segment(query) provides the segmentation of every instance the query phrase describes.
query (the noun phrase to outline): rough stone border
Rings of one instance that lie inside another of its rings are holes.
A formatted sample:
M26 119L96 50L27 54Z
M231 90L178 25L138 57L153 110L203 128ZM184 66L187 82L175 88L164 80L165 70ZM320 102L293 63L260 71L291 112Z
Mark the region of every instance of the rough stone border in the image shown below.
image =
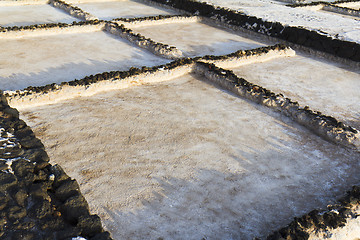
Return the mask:
M63 82L59 84L54 83L39 87L29 87L23 90L11 91L7 91L3 94L7 99L10 105L18 108L23 107L40 105L48 103L53 103L72 98L75 96L90 96L103 91L126 88L126 87L151 82L158 82L160 78L164 78L168 80L178 77L190 72L192 70L195 60L188 58L184 58L172 62L165 65L161 65L153 67L131 68L127 71L116 71L106 72L88 76L81 79L68 82Z
M74 22L70 24L64 23L58 23L38 24L26 26L1 27L0 28L0 35L2 38L11 37L23 36L25 34L34 33L34 32L38 33L39 31L43 31L59 29L63 31L64 29L68 29L70 30L73 28L88 26L96 26L100 29L104 27L104 21L98 20L88 20L90 21L86 21Z
M303 8L310 7L316 7L316 10L323 10L325 11L337 13L350 16L360 17L360 10L357 10L345 7L337 6L337 5L333 3L323 2L311 2L313 3L298 4L294 4L288 5L286 6L294 8L298 8L305 7Z
M202 62L212 63L219 67L227 69L241 66L246 64L250 64L256 62L262 62L271 60L276 58L283 57L290 57L296 55L295 51L289 47L283 44L276 44L276 45L264 47L248 50L240 50L233 53L227 55L217 56L207 55L198 60L204 61Z
M119 24L123 24L128 27L135 27L152 26L171 23L191 23L201 21L201 20L202 19L197 16L193 16L188 14L183 14L185 15L171 15L173 16L166 15L162 15L150 17L136 18L118 18L111 21Z
M86 21L93 20L99 20L98 18L88 13L77 7L60 0L49 0L49 4L54 7L57 8L61 9L68 13L72 16Z
M231 71L220 68L212 64L201 62L196 63L196 70L204 75L207 79L223 88L232 92L244 98L263 105L281 113L291 118L296 122L311 130L318 135L330 141L355 150L360 151L360 132L354 128L345 124L330 116L323 115L321 112L310 110L308 106L303 107L297 102L295 102L288 98L286 98L281 94L277 94L267 89L249 82L242 78L240 78Z
M299 27L285 26L278 22L270 22L254 16L247 16L246 14L231 10L214 6L206 3L193 0L151 0L161 4L168 5L188 12L194 14L210 18L233 25L264 34L268 36L274 37L307 47L343 58L351 60L356 62L360 62L360 44L353 42L336 39L319 32Z
M140 34L136 34L130 29L126 28L123 24L119 25L118 23L114 23L107 22L105 26L105 30L112 34L119 36L131 42L137 46L145 49L151 52L156 55L169 59L177 59L183 56L183 53L178 49L176 47L156 42L149 38L144 37Z
M359 217L360 209L360 186L353 186L351 190L347 192L345 196L338 200L338 203L334 205L329 205L326 210L313 210L299 218L295 218L289 225L274 232L267 237L267 240L299 239L308 239L311 234L316 236L320 239L324 239L334 230L346 226L350 221L355 220Z
M80 236L95 240L111 240L110 234L104 231L99 216L90 214L88 204L80 191L78 183L72 179L57 165L52 166L49 162L49 158L41 141L36 138L31 128L27 126L25 122L19 119L19 114L17 110L10 107L0 90L0 113L1 139L2 145L0 153L0 239L67 239Z
M143 82L154 81L151 79L158 77L163 77L172 78L190 72L195 62L199 60L220 65L226 65L228 68L230 64L234 66L262 58L265 60L271 59L275 57L292 56L294 52L288 47L281 44L277 44L272 46L262 47L250 50L241 50L227 55L219 56L215 56L207 55L203 57L187 58L178 59L165 65L150 67L135 68L133 67L126 71L117 71L105 72L93 75L87 76L81 79L57 84L53 83L37 87L30 86L22 90L10 91L5 91L4 95L11 105L20 106L22 103L29 102L29 106L33 102L42 99L45 101L58 98L60 100L72 98L75 93L76 96L83 95L87 95L106 90L106 88L113 89L117 87L123 87L131 82ZM65 92L70 96L65 96Z
M130 23L148 21L157 21L167 19L178 18L182 19L183 18L188 18L193 16L189 14L181 14L177 15L166 15L148 16L144 17L126 18L116 18L111 21L117 21Z

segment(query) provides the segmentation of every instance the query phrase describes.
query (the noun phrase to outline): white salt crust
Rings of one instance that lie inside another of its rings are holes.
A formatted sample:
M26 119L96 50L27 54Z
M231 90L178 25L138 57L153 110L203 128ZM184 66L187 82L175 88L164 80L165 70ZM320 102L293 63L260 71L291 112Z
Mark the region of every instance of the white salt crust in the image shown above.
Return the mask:
M148 85L144 85L78 98L55 104L28 108L20 112L44 144L52 162L60 164L71 177L77 179L93 213L99 214L106 229L110 231L114 239L203 239L251 239L256 236L263 237L290 222L293 217L302 215L315 208L324 208L351 186L358 183L359 160L355 153L327 142L267 109L236 97L203 82L201 78L185 75L171 81Z
M20 3L12 5L8 4L5 4L0 1L0 26L5 27L20 26L24 26L38 24L51 23L55 23L59 22L64 23L71 23L74 21L78 20L62 11L42 2L35 4L24 5Z
M102 31L94 31L94 28L99 28L101 27L86 26L78 28L85 31L81 33L55 34L62 29L39 31L45 35L34 36L38 31L23 32L30 35L13 39L4 38L0 39L0 62L3 68L0 69L0 89L7 90L16 90L23 89L29 86L42 86L47 84L56 83L67 82L87 76L108 71L122 71L127 70L131 67L154 66L170 62L168 60L155 56L147 51L134 46L130 43L123 39ZM63 29L70 31L76 30L77 27Z

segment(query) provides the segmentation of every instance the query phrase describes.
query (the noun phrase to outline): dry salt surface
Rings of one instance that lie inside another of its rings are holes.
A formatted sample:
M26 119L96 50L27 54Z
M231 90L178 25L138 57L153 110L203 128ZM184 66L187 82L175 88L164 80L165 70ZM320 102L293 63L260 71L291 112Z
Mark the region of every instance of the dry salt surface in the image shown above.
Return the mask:
M145 50L136 47L132 45L127 41L102 31L95 32L47 35L32 37L26 37L11 39L0 39L0 89L7 90L14 90L23 89L29 86L39 86L52 83L60 83L64 81L70 81L94 74L106 71L119 70L126 70L131 67L152 66L163 64L170 61L156 56Z
M360 130L360 69L355 69L347 68L341 65L303 55L297 55L293 57L278 58L265 62L251 64L232 69L239 77L243 77L249 81L264 87L277 93L281 93L304 106L308 105L312 109L337 118L339 120L349 124L354 127Z
M147 26L141 27L131 26L134 32L137 32L147 37L159 42L170 45L175 46L182 51L186 57L202 56L207 55L222 55L231 53L241 49L246 50L268 45L259 40L253 40L243 34L239 34L233 31L223 28L213 26L200 22L187 23L169 23L151 26Z
M201 78L193 75L185 75L171 81L150 85L144 85L116 91L111 91L85 98L75 98L66 102L21 110L21 115L44 143L53 163L59 163L70 176L78 180L82 191L90 205L91 211L100 215L105 226L115 239L251 239L256 236L264 237L272 231L289 223L293 217L302 215L315 208L323 207L341 195L354 184L359 183L359 155L325 141L273 112L231 95L203 82Z
M141 1L131 0L120 0L118 1L89 1L91 2L83 1L78 2L80 3L75 3L78 1L69 1L73 2L72 5L76 6L98 18L104 20L111 20L117 18L121 18L142 17L146 16L167 15L175 15L180 13L178 11L172 10L167 9L156 6L147 5Z
M47 4L25 5L4 6L0 5L0 26L6 27L15 26L22 26L38 24L51 23L55 23L59 22L64 23L70 23L79 19L74 18L62 11L51 6Z
M346 17L329 14L327 12L315 11L305 8L293 8L282 5L277 2L275 2L264 0L240 0L236 1L230 0L200 0L203 2L207 2L214 5L224 7L243 12L251 16L255 16L271 22L279 22L285 25L292 26L301 26L307 29L317 31L323 34L326 34L335 38L360 43L360 25L358 20Z

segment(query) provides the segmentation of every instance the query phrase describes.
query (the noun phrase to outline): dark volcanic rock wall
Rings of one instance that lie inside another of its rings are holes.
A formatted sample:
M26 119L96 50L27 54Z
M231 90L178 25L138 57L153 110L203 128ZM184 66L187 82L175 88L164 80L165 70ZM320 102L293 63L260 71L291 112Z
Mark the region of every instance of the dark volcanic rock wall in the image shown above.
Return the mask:
M40 140L36 138L32 130L27 126L25 122L19 119L19 114L17 110L9 107L5 98L0 92L0 165L0 239L48 240L59 239L69 239L73 237L82 236L88 239L111 239L109 232L104 232L99 216L90 214L88 204L80 192L78 183L72 179L57 165L52 166L49 162L49 158Z

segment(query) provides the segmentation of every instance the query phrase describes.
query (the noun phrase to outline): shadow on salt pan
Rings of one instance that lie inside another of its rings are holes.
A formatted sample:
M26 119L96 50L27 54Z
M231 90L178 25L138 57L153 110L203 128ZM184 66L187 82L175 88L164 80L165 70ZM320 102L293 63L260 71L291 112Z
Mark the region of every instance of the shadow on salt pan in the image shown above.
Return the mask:
M289 161L292 157L287 146L280 143L273 145L273 149L265 152L249 147L247 151L238 151L239 157L233 156L234 160L239 162L245 169L244 173L239 174L208 169L198 169L197 175L191 180L171 177L163 178L155 178L163 191L153 193L153 199L142 201L143 206L135 211L115 211L105 207L104 209L111 218L104 220L104 224L112 233L115 239L210 239L252 239L257 236L263 238L275 230L288 224L294 217L298 217L316 208L325 208L327 204L340 196L355 183L359 181L357 174L359 168L358 164L354 164L355 170L348 163L341 160L341 154L350 155L338 147L339 153L335 156L327 157L325 151L314 150L303 155L296 153L297 161ZM262 161L257 162L260 157ZM267 160L268 164L264 164Z

